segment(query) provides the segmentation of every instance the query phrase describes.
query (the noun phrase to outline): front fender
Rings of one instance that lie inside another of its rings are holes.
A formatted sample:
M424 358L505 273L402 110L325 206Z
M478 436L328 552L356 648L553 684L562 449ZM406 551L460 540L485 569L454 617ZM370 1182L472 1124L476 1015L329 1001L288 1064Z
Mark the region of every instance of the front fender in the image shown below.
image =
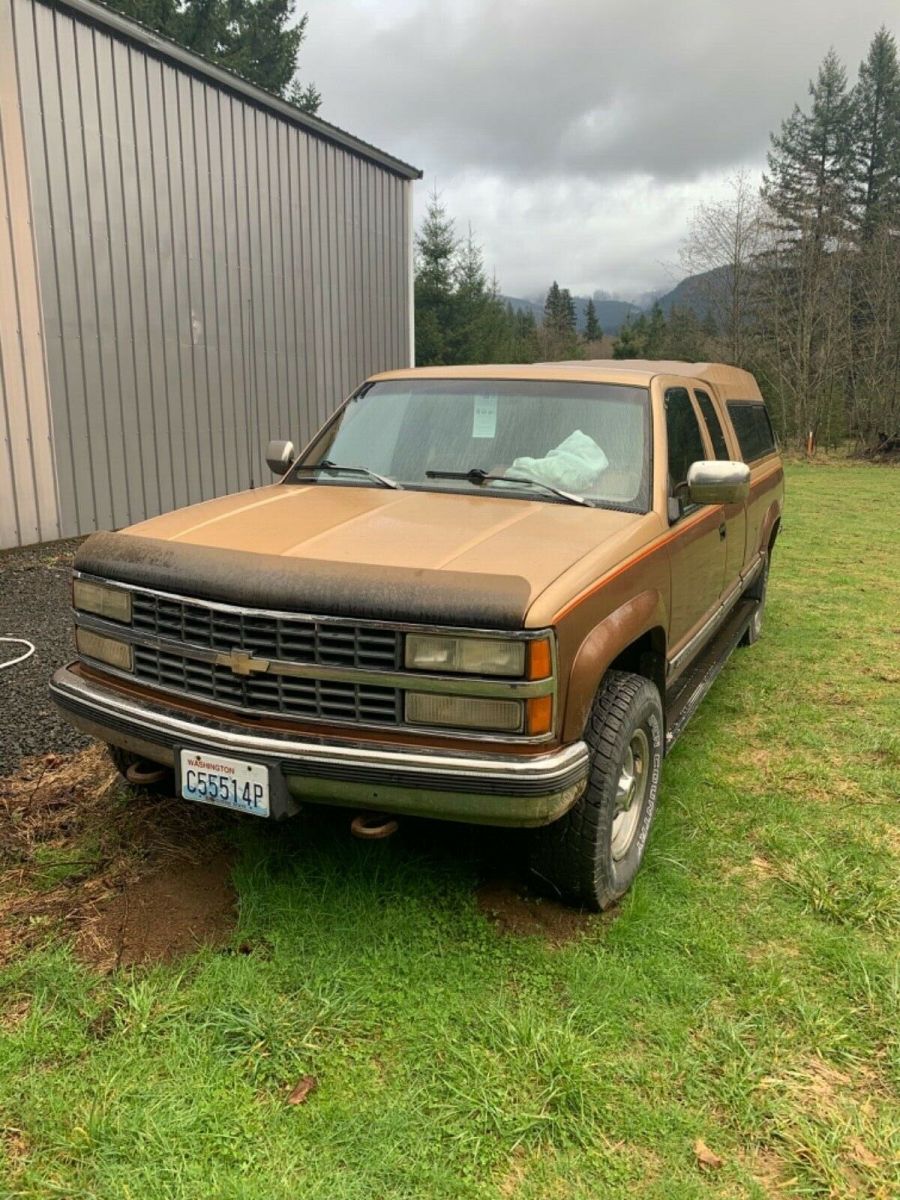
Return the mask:
M663 643L658 648L664 656L665 650L663 631L666 627L665 608L662 595L654 588L637 595L608 615L586 635L574 656L568 683L566 704L562 730L563 741L568 742L581 737L598 688L611 663L638 639L658 629Z

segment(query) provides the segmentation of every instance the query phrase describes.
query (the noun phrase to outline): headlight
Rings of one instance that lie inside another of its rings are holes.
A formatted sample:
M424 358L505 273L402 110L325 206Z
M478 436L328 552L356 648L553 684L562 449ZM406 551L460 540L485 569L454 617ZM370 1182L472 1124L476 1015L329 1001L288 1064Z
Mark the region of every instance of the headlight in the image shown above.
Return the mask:
M407 723L433 726L509 732L520 732L523 722L523 705L521 701L409 692L406 696L405 718Z
M467 673L480 675L520 677L524 674L525 660L525 642L487 638L408 634L406 638L405 668L439 672Z
M108 619L130 624L132 614L131 591L77 578L73 585L73 604L76 609L92 613Z
M76 630L76 645L80 655L106 663L125 671L132 671L133 667L132 645L96 633L80 626Z

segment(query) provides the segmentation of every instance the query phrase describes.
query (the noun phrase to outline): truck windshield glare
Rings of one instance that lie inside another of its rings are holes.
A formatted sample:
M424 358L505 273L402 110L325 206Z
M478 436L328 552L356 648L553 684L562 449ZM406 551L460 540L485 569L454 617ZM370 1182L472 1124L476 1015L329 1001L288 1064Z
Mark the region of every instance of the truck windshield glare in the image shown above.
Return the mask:
M368 485L365 475L338 477L323 465L328 462L351 463L410 489L472 492L470 476L474 470L495 482L479 494L501 497L513 495L552 503L581 498L597 506L644 512L649 508L649 402L646 388L609 384L542 381L448 380L416 379L373 383L351 399L290 475L287 482L308 484L312 473L318 482L336 485Z

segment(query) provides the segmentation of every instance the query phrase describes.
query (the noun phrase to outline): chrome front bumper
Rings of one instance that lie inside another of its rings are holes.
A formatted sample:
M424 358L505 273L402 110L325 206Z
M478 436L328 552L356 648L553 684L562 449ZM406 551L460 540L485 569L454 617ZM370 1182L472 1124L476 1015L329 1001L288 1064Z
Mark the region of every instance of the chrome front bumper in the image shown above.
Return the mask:
M330 804L503 826L537 826L550 823L566 812L585 788L589 766L587 746L581 741L546 754L528 755L432 752L343 741L302 740L270 731L265 734L251 733L245 727L200 717L187 717L184 711L130 697L62 667L53 676L49 689L56 705L73 724L90 735L163 765L174 766L180 747L221 753L265 764L280 775L294 801Z

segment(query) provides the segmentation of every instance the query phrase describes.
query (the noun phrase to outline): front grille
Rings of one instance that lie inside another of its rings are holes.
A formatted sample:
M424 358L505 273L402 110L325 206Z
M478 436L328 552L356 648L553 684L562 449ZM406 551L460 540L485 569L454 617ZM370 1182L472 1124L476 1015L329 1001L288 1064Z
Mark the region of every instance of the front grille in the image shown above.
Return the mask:
M238 610L214 609L195 603L135 592L133 596L133 627L136 632L184 642L204 648L225 651L242 649L264 658L335 667L351 667L385 671L397 670L400 664L400 636L398 631L341 623L279 617L274 615L244 613Z
M146 683L224 705L262 714L347 722L397 724L401 719L401 694L399 689L351 681L306 679L278 673L278 662L385 671L398 670L401 653L401 635L395 630L262 613L245 613L238 609L213 608L194 602L135 591L132 595L132 622L135 633L212 651L242 650L271 661L271 670L246 676L235 674L229 666L203 662L178 652L175 646L160 649L136 643L134 651L134 675Z
M340 721L396 724L400 719L400 690L392 688L341 681L311 680L276 674L237 676L228 667L189 659L177 653L136 645L134 649L134 675L146 683L225 705L263 714Z

